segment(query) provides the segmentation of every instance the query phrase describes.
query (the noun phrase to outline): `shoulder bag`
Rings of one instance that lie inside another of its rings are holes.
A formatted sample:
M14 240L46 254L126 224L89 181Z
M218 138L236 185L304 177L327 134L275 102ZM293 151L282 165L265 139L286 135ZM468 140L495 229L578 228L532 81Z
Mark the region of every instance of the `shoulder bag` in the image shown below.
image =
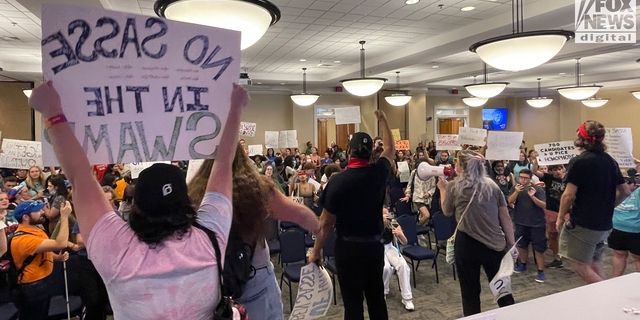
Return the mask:
M452 236L447 240L446 253L446 262L450 264L454 264L455 262L455 255L454 251L456 234L459 227L463 220L465 215L474 199L477 189L474 189L474 191L470 200L465 209L461 215L460 219Z

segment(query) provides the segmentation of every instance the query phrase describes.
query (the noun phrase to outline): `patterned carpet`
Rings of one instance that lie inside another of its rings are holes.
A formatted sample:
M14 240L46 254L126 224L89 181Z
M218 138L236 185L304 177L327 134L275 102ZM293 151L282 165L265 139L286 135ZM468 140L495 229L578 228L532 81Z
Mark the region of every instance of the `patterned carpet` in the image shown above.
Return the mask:
M436 284L435 273L428 262L423 263L417 273L417 288L412 288L413 302L416 308L414 312L406 311L401 301L401 295L398 289L397 277L393 276L390 283L390 292L387 298L389 318L394 320L423 319L456 319L462 317L462 308L459 285L453 278L452 267L445 262L444 255L441 254L438 259L440 284ZM512 288L517 303L575 288L585 283L569 269L565 262L565 268L559 269L549 269L545 271L547 279L545 283L538 283L534 281L537 273L534 266L532 252L530 252L528 262L529 270L524 273L512 275ZM482 272L483 285L481 298L483 311L497 308L497 304L493 303L493 298L486 278ZM331 320L343 319L343 310L339 286L337 283L337 305L332 305L327 315L324 319ZM284 305L285 319L287 319L291 310L289 303L289 293L287 285L283 285L282 292L282 300ZM605 273L607 277L611 277L611 258L613 254L613 250L607 249L603 260L605 264ZM629 257L626 273L630 273L636 271ZM273 261L276 266L276 275L279 279L281 270L277 263L275 255ZM548 263L553 258L549 249L544 256ZM293 284L294 302L298 284ZM365 318L368 318L365 310Z

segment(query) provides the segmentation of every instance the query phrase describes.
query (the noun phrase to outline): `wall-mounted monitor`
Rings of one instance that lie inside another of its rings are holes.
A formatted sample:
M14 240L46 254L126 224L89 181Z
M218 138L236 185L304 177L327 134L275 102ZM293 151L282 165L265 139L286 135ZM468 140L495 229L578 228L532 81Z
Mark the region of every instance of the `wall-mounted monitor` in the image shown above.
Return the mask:
M507 121L508 109L504 108L498 109L483 109L483 117L482 115L483 123L483 128L489 130L506 130L507 125Z

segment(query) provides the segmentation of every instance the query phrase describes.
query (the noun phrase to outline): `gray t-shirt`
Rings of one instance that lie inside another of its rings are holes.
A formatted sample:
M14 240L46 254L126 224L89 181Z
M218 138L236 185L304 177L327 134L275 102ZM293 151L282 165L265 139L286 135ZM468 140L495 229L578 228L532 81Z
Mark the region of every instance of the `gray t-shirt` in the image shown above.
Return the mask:
M269 248L267 244L267 241L263 239L264 240L258 240L256 247L254 251L254 255L252 261L252 265L255 269L259 269L267 266L270 260Z
M530 227L543 227L546 223L544 210L535 204L529 195L527 191L523 191L518 194L514 205L513 218L515 224ZM543 188L536 185L530 186L536 190L535 197L544 202L546 201L546 194ZM510 191L511 196L515 191L515 186L513 186Z
M491 249L497 251L503 251L506 246L506 240L500 222L498 212L498 207L506 207L507 205L504 195L494 182L487 178L487 182L491 184L492 191L490 197L484 197L481 202L478 199L478 194L476 194L463 219L459 227L458 231L464 232L476 240L484 244ZM446 188L446 195L443 204L443 211L449 213L455 212L456 219L460 221L461 216L468 204L473 193L473 188L468 188L461 190L455 187L458 182L457 180L448 184Z

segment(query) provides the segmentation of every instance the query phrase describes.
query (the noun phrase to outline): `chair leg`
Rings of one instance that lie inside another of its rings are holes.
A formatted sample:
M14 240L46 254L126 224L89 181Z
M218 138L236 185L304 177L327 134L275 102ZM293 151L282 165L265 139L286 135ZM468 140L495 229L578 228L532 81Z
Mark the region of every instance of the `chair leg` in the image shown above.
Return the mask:
M432 245L430 236L430 232L428 230L426 234L427 236L429 248L430 250L432 247Z
M293 305L292 292L292 284L290 280L289 282L289 287L290 303L291 311L293 311L294 303Z
M411 260L412 272L413 280L414 284L414 288L416 288L416 269L414 268L414 264L413 260Z
M280 289L282 289L283 280L284 270L282 270L280 281Z
M439 278L437 264L436 260L434 259L435 266L436 282L439 283Z
M418 270L419 266L419 265L421 261L419 260L417 263L416 268L416 272Z
M456 279L456 272L455 265L456 264L452 265L453 269L453 276L455 282Z
M337 301L336 297L337 295L335 281L335 276L333 273L331 274L333 289L334 306L335 305L337 305Z

